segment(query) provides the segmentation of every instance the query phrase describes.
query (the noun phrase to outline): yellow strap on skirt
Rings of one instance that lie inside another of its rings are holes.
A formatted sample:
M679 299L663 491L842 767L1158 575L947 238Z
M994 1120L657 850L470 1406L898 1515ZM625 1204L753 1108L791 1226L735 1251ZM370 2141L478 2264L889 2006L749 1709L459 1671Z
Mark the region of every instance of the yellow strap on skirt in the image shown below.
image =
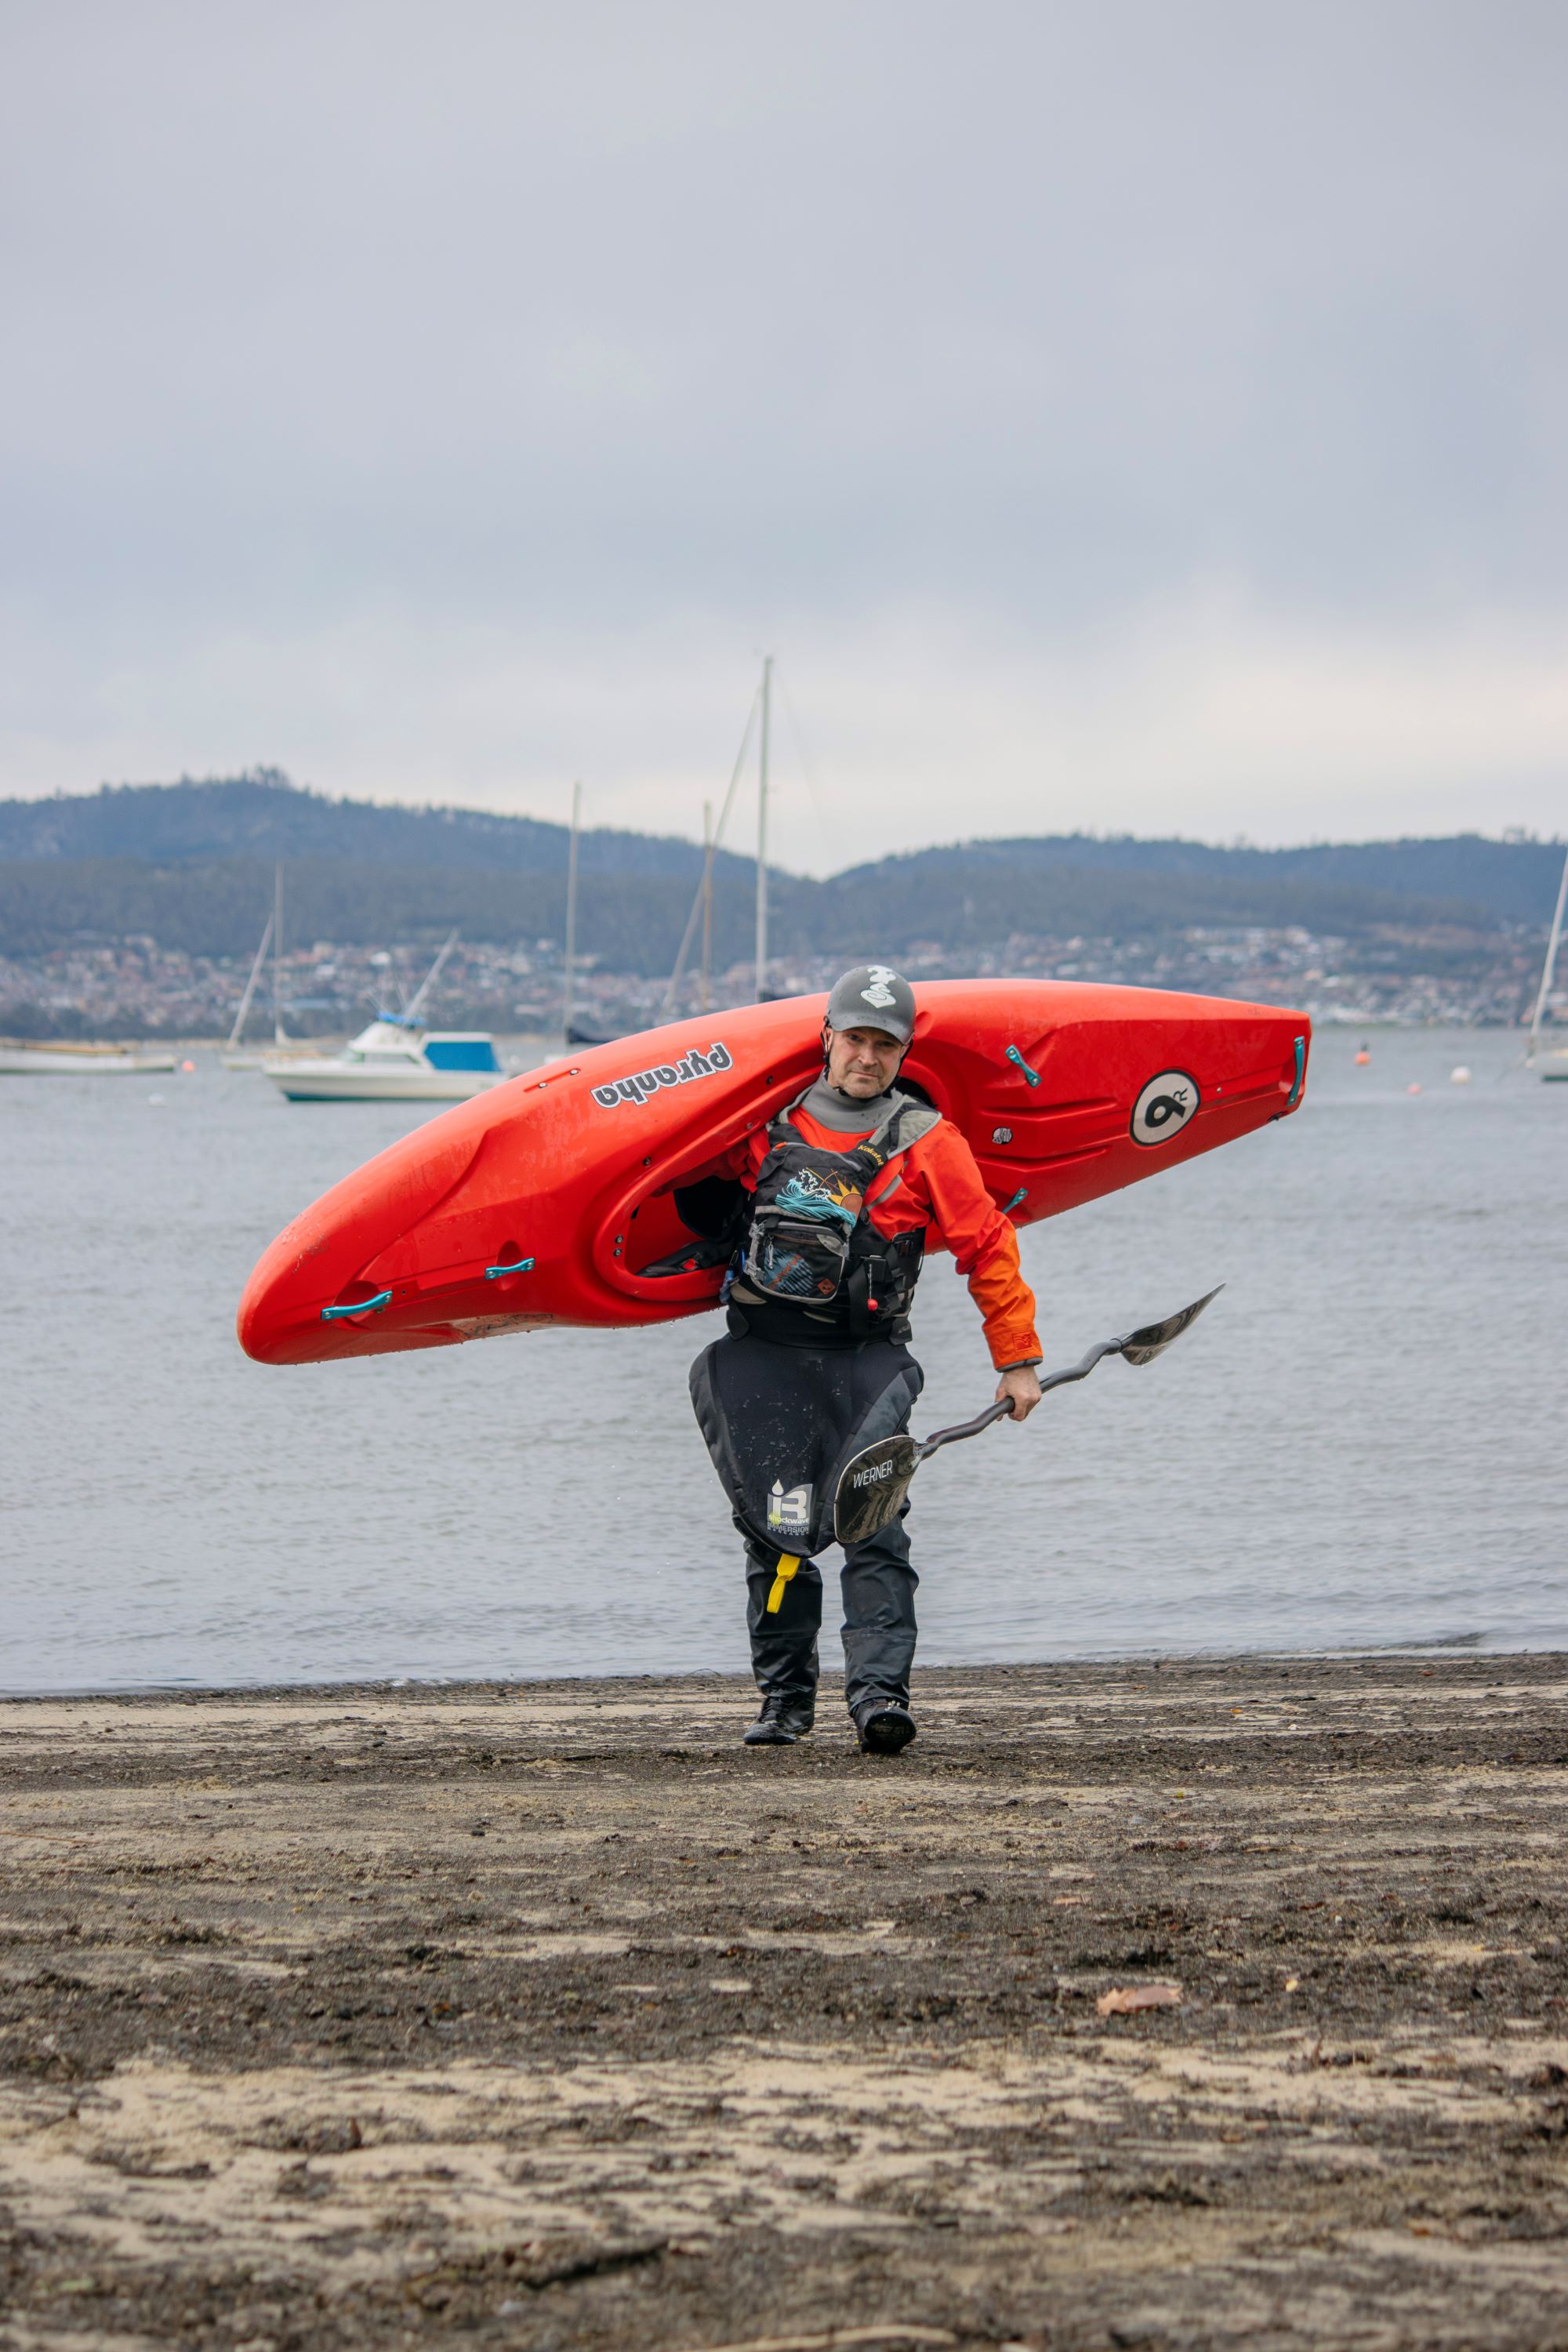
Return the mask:
M778 1613L782 1607L787 1584L795 1576L801 1563L800 1556L781 1554L766 1605L766 1613Z

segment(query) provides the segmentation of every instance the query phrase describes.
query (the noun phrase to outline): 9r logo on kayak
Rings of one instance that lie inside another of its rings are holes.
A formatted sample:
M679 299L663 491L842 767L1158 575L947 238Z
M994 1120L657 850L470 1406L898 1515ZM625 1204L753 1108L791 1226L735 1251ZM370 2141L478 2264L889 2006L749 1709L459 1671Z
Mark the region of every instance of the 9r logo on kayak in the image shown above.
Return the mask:
M1200 1095L1197 1084L1187 1073L1169 1069L1150 1079L1141 1091L1131 1115L1130 1132L1134 1142L1148 1148L1169 1140L1189 1121L1198 1107Z
M626 1102L640 1106L662 1088L670 1087L728 1070L732 1066L732 1056L722 1042L714 1042L704 1053L695 1050L685 1055L678 1065L662 1065L592 1089L593 1099L602 1108L610 1108Z

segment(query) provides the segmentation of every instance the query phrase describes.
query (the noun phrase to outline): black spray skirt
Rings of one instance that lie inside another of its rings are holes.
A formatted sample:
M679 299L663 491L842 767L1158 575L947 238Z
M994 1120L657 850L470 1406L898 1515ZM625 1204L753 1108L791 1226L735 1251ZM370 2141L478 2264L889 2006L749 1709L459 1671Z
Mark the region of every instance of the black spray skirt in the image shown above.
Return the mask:
M721 1484L743 1533L762 1549L809 1558L832 1544L834 1491L842 1468L862 1447L903 1430L924 1382L921 1370L905 1346L878 1339L860 1347L818 1351L748 1336L720 1337L693 1361L689 1377L694 1411Z

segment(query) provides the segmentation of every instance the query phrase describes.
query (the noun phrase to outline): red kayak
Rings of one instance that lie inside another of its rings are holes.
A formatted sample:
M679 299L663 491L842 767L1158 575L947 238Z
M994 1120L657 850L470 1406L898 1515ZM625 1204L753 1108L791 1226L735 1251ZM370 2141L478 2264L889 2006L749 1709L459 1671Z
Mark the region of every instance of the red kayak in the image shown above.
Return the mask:
M612 1328L668 1320L710 1307L721 1285L720 1267L647 1279L641 1273L690 1239L670 1200L673 1187L777 1111L818 1073L825 996L814 995L690 1019L576 1054L506 1082L422 1126L333 1187L283 1231L257 1264L238 1309L238 1335L247 1353L263 1363L299 1363L436 1346L554 1324ZM1020 1226L1069 1209L1237 1138L1296 1109L1302 1097L1310 1027L1305 1014L1275 1007L1132 988L1033 981L922 982L915 1037L901 1075L963 1131L996 1202Z

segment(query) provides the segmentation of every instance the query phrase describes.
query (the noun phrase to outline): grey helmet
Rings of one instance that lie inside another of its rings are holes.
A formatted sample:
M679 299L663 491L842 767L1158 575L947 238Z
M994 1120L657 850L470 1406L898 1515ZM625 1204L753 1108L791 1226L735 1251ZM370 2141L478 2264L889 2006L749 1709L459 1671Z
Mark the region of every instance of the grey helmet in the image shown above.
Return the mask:
M893 1037L907 1049L912 1039L916 1014L914 993L909 982L886 964L873 964L851 969L837 981L829 996L825 1025L837 1033L860 1027L879 1030Z

